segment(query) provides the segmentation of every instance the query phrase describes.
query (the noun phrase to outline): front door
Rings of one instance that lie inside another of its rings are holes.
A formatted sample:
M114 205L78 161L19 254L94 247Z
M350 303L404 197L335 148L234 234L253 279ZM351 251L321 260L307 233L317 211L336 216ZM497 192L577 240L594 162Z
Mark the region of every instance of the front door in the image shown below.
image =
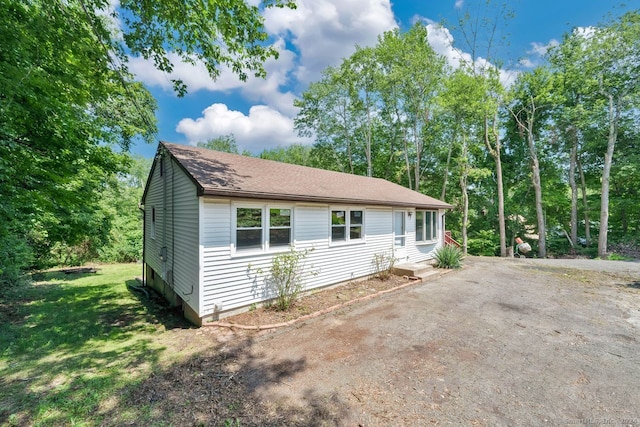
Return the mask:
M395 210L393 213L394 244L394 257L400 262L404 261L407 255L406 252L406 211Z

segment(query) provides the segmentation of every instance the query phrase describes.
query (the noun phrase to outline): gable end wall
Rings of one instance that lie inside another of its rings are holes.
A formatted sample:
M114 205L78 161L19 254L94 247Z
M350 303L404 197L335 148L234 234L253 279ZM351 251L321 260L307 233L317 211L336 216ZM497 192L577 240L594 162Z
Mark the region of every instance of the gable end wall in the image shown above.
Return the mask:
M143 201L145 210L145 262L154 272L156 287L175 304L182 302L193 312L198 313L200 308L199 299L199 200L196 187L192 181L176 163L168 156L163 156L164 163L162 168L158 164L154 165L145 197ZM155 238L152 232L152 211L155 207ZM146 280L153 286L154 280L148 271ZM176 302L174 296L168 295L172 292L181 299ZM164 176L159 175L162 169ZM160 157L154 161L160 162Z

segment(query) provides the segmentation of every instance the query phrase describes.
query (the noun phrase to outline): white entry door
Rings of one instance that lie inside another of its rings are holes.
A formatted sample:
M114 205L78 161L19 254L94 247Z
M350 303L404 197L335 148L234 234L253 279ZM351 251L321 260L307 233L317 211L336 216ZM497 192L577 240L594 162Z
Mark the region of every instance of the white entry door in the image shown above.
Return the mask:
M396 259L400 262L404 261L407 255L406 252L406 211L396 210L393 213L394 246L394 255Z

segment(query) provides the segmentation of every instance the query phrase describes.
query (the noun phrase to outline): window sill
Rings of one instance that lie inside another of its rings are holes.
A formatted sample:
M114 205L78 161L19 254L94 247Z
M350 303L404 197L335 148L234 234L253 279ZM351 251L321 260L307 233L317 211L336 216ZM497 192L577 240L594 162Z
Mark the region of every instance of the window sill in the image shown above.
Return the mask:
M365 239L357 239L359 240L354 240L344 241L334 242L330 241L329 243L329 247L334 247L351 246L355 246L367 244Z
M435 240L425 241L416 241L416 246L423 246L432 245L439 242L438 241L437 239L433 239Z

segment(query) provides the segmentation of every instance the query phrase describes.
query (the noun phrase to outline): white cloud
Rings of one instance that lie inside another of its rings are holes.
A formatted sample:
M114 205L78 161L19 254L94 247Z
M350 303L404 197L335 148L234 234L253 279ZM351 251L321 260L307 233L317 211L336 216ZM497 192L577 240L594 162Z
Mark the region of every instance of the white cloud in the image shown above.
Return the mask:
M526 52L527 56L522 58L517 62L520 66L526 69L533 69L541 63L542 58L546 55L549 50L554 47L559 45L559 41L555 39L551 39L548 43L544 44L543 43L535 42L530 43L531 49Z
M265 30L277 40L274 44L280 54L278 60L270 59L264 64L268 74L266 80L250 77L247 83L241 82L229 68L223 66L219 77L215 82L210 78L203 64L194 65L182 63L176 53L169 53L169 58L174 64L174 71L169 75L155 69L153 62L139 58L130 58L130 69L146 84L172 90L171 79L181 79L188 85L190 93L201 90L216 91L227 91L239 89L253 101L268 102L271 95L276 94L281 86L289 84L291 73L298 79L296 83L304 85L319 78L321 72L329 65L337 65L342 59L351 55L355 50L355 45L367 46L376 44L378 35L397 26L388 0L298 0L296 9L278 8L270 8L265 11ZM295 52L285 47L288 40L295 48Z
M464 5L464 0L456 0L454 8L455 7L457 9L462 9L462 8Z
M279 145L289 145L293 143L310 143L310 139L297 137L293 127L293 120L277 111L264 105L257 105L250 108L248 116L239 111L230 110L225 104L216 103L208 107L202 112L202 116L196 119L186 118L181 120L176 127L176 131L185 135L190 144L233 133L240 148L255 152L259 152L266 148L275 147Z
M165 73L155 68L152 60L146 60L141 57L133 57L129 58L129 68L141 81L150 86L156 86L168 91L173 91L173 86L172 79L181 79L187 85L190 92L196 92L200 90L219 91L226 91L240 87L242 82L229 70L225 67L221 67L221 74L217 80L212 80L203 63L198 63L194 65L182 62L178 54L171 52L166 56L174 65L174 70L170 73Z
M481 57L472 58L470 54L462 51L454 46L454 39L450 31L445 27L432 21L422 18L426 23L428 34L428 41L432 48L439 54L445 57L447 62L452 68L457 69L463 65L472 66L476 70L485 70L489 68L494 68L496 67L485 58ZM518 74L518 71L499 69L499 73L502 84L508 87L514 82Z
M542 56L546 55L549 49L559 45L559 40L553 39L546 44L535 42L531 43L532 48L526 53L531 54Z
M265 11L265 27L269 33L289 39L299 53L299 61L295 74L300 83L305 84L318 79L322 70L329 66L338 65L342 59L351 55L355 50L355 45L370 46L376 43L378 35L397 27L389 0L298 0L296 10L274 8Z

